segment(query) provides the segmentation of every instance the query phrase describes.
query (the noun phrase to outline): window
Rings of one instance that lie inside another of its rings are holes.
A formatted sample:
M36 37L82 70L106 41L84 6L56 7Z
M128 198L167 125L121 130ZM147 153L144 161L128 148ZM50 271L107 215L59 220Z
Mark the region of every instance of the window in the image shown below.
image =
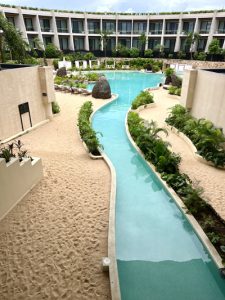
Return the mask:
M136 34L141 34L146 32L147 23L145 22L134 22L133 27L133 33Z
M9 22L13 25L15 26L15 22L14 17L9 17L11 16L7 17L8 22Z
M59 37L60 49L63 50L68 50L69 49L69 45L68 38L66 37Z
M170 39L166 38L164 41L164 50L167 52L174 52L176 39Z
M131 34L132 25L131 21L119 21L118 25L118 29L119 33L124 34Z
M194 31L195 21L184 21L183 23L183 27L182 31L185 33L195 32Z
M139 38L133 38L132 45L133 48L138 48L138 50L141 46L141 44Z
M82 37L74 37L74 46L75 50L84 50L85 46L84 48L84 38Z
M116 45L116 39L114 38L109 38L107 41L107 45L106 49L107 51L111 51L115 49Z
M185 38L182 38L181 40L180 47L180 51L182 51L188 53L190 52L190 45L187 44L189 43L187 43Z
M197 51L204 51L206 46L207 40L207 38L200 38L198 41L197 47Z
M93 21L88 20L88 29L89 33L99 33L100 29L100 21L98 20L91 20Z
M166 34L177 34L178 26L178 22L176 21L172 22L166 22Z
M223 33L221 34L225 33L225 21L219 21L218 28L218 33Z
M52 43L52 37L50 36L43 36L43 41L45 46Z
M84 31L84 25L83 20L75 19L73 19L72 22L72 32L75 33L83 33Z
M131 39L129 38L119 38L118 41L119 44L125 47L130 48L131 46Z
M161 43L161 39L160 38L156 39L158 38L155 39L149 38L148 43L148 48L153 50L158 47L159 47Z
M113 33L116 31L116 23L113 21L103 21L103 31L105 31Z
M162 29L163 23L161 22L150 22L149 25L149 33L152 34L160 34L162 33Z
M35 38L37 38L37 36L32 35L28 35L28 40L30 48L36 48L35 42Z
M50 28L50 20L48 19L40 19L40 24L42 33L43 32L50 32L51 31Z
M27 31L34 31L33 25L32 18L26 18L24 19L25 23L25 26Z
M100 50L101 46L101 43L100 38L89 38L89 45L90 51L96 51Z
M68 32L67 24L67 20L65 19L60 19L56 20L57 25L57 29L59 33L64 33Z
M201 21L200 29L200 33L202 34L206 34L209 33L211 25L211 21L207 20L203 21Z

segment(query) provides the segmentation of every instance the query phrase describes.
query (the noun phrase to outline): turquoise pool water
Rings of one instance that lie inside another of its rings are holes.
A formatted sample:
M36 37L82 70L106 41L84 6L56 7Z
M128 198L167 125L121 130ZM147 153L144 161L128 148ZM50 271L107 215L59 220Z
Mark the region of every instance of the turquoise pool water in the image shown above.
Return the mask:
M94 130L102 132L101 142L104 147L104 151L115 166L117 178L116 213L116 253L121 293L122 300L220 300L225 299L225 281L220 276L218 270L192 228L169 195L145 162L129 142L125 130L125 117L130 104L137 94L144 88L156 86L162 79L161 75L132 72L109 72L105 74L109 80L113 92L120 95L116 101L101 109L94 115L93 124Z

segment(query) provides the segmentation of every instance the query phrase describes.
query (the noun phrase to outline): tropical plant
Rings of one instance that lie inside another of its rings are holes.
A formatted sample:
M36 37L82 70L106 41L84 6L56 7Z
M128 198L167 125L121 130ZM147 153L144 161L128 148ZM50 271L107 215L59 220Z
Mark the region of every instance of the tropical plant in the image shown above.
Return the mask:
M190 53L191 59L193 59L194 45L197 43L201 36L197 33L193 32L187 32L186 35L186 37L185 41L184 46L188 48Z
M5 160L7 164L13 157L18 157L20 162L25 158L31 158L29 159L34 160L28 155L28 151L25 149L23 149L24 144L20 141L22 140L16 140L11 143L6 145L4 145L0 144L0 158L6 159Z
M195 52L194 55L194 59L202 61L205 61L207 56L208 55L204 52Z
M26 43L22 37L22 34L18 31L16 29L0 12L0 30L2 30L2 32L0 35L0 62L4 62L5 60L5 54L8 50L9 51L11 56L11 60L16 60L19 62L23 62L23 59L27 56L26 51L27 44Z
M129 51L129 53L130 57L134 58L139 57L139 54L140 52L138 48L131 48Z
M102 145L100 143L96 133L91 126L90 119L90 117L93 111L92 106L92 102L90 101L86 101L82 106L79 112L78 119L78 124L80 135L82 139L85 143L90 153L94 155L99 155L99 148L102 148Z
M215 127L211 121L204 119L197 119L193 117L189 114L185 108L180 105L175 105L171 110L169 115L166 120L168 124L175 127L189 137L197 148L199 154L204 157L207 161L211 161L216 166L225 166L225 148L224 150L225 137L221 129Z
M145 34L146 33L142 33L139 37L138 39L140 51L141 51L142 56L144 56L145 48L147 40L147 38Z
M217 55L222 53L222 48L220 47L219 40L215 38L214 38L209 45L208 50L208 52L211 56L211 60L212 60L214 55Z
M109 38L110 40L110 35L113 33L109 31L101 31L99 32L103 46L103 48L105 59L106 57L107 45Z
M44 53L44 56L47 58L60 58L61 54L61 52L54 44L48 43L50 44L46 45Z
M143 91L133 100L132 105L132 109L136 109L140 106L149 104L154 102L153 95L154 94L151 94L147 91Z
M55 101L53 102L52 103L52 110L53 114L56 114L60 112L60 108L59 104Z
M146 51L145 49L144 55L146 58L150 58L153 57L153 53L152 49L147 49Z

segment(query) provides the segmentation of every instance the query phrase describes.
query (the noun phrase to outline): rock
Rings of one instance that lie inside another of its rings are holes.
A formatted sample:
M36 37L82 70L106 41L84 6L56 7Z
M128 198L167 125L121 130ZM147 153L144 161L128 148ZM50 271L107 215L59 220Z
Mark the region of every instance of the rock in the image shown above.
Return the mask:
M60 68L59 68L56 74L56 76L63 77L65 77L67 74L66 68L64 67Z
M107 80L104 76L101 76L97 82L96 83L92 91L92 97L99 99L107 99L111 98L111 89L109 84Z
M182 81L180 77L179 79L179 77L175 75L171 75L171 80L172 86L175 86L179 88L182 86Z

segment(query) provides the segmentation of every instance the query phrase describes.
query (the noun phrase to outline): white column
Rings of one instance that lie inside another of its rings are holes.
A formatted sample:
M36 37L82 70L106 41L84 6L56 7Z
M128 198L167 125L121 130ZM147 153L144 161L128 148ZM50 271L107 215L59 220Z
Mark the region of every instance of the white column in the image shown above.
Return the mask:
M102 35L103 31L103 25L102 18L101 16L100 23L100 32ZM105 50L103 48L103 40L101 39L100 43L101 41L101 48L100 46L101 51Z
M52 12L51 27L53 30L54 34L53 38L54 42L53 42L55 46L59 49L60 49L60 46L59 41L57 28L55 15L53 10Z
M118 17L116 14L116 50L118 46Z
M162 33L160 45L163 46L164 46L164 38L166 26L166 21L164 18L163 20Z
M74 45L73 38L72 29L71 18L68 18L67 20L68 24L68 28L70 36L69 34L69 48L70 50L74 51Z
M22 10L19 6L18 10L19 14L18 19L18 26L22 34L22 36L28 43L28 39L25 25L23 16L22 11Z
M213 36L215 32L216 28L216 12L214 12L213 18L211 24L209 35L208 37L206 46L205 51L206 53L208 50L208 48L210 44L213 39Z
M180 14L179 22L178 27L176 40L174 52L178 52L180 49L180 35L182 28L182 14Z
M149 26L149 17L147 20L146 33L145 32L146 36L146 41L145 50L149 49L148 48L148 40Z
M198 18L196 18L194 30L194 33L199 33L200 27L200 23ZM197 51L197 42L195 42L193 46L190 47L192 47L191 51L193 52Z
M88 51L89 51L89 40L88 36L89 38L88 27L87 16L85 12L84 17L84 23L85 37L85 50Z
M40 21L38 15L36 15L35 18L35 26L38 33L38 38L41 44L43 50L44 48L44 44L41 30Z

